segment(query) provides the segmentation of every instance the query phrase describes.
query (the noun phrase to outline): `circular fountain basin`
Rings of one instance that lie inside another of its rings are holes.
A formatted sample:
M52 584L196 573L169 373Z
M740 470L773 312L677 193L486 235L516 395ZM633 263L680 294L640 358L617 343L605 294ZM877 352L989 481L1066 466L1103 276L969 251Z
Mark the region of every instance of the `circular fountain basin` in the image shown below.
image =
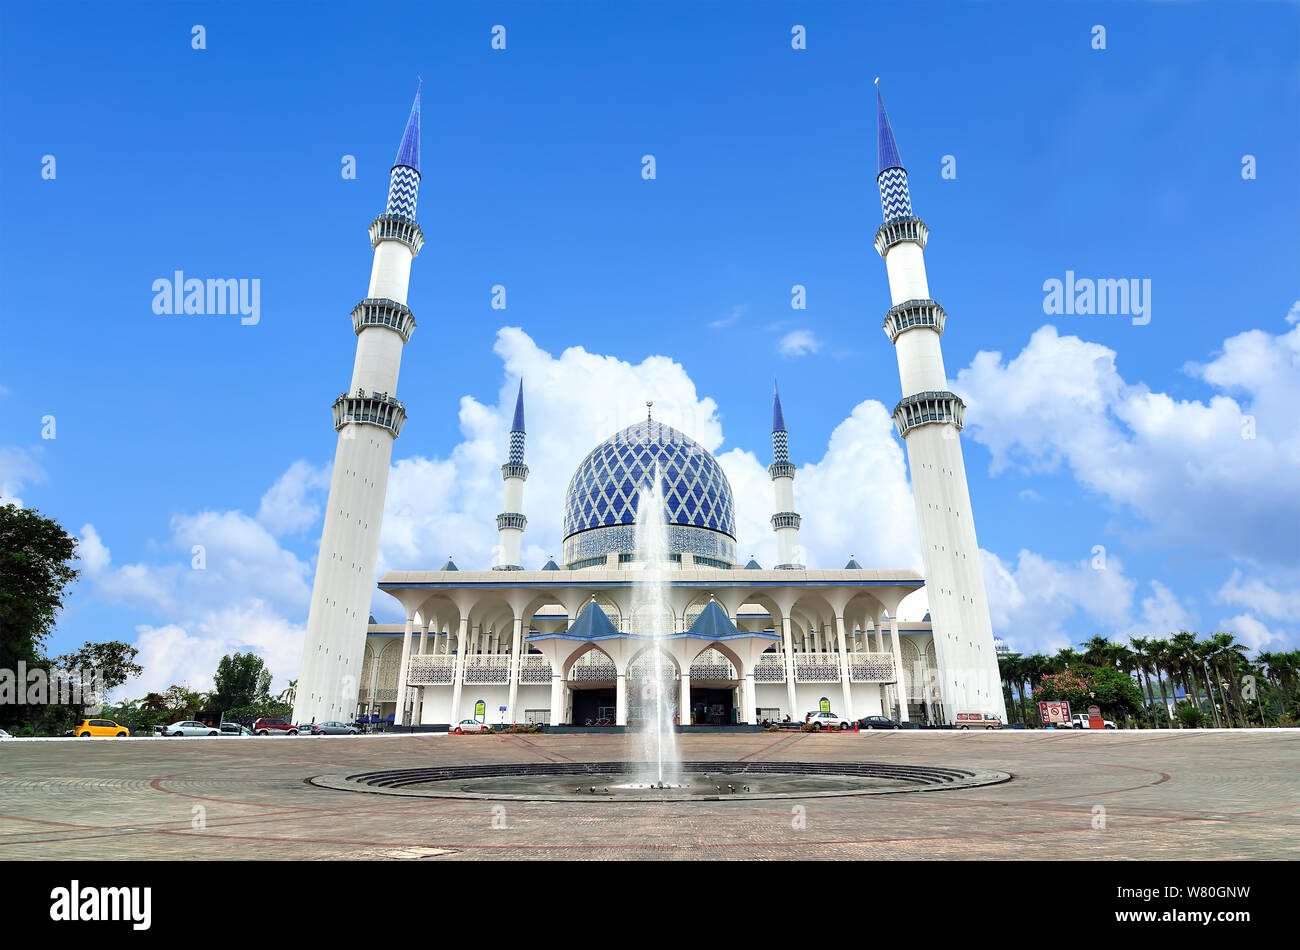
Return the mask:
M1000 771L924 765L897 765L884 763L718 762L680 763L663 786L648 776L645 762L595 762L591 763L535 763L413 768L315 776L309 782L322 788L408 797L540 801L684 802L697 801L795 799L938 791L974 787L1008 781L1011 775Z

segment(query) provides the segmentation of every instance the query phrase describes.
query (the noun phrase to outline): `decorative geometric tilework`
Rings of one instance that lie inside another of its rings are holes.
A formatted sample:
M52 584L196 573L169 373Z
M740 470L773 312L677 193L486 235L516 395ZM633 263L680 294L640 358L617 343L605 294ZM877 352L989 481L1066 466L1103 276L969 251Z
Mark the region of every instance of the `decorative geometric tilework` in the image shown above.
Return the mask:
M774 464L786 463L789 461L788 450L788 433L783 429L772 432L773 452Z
M403 215L410 218L415 218L417 205L420 174L414 169L404 165L397 165L392 168L390 176L390 189L385 213Z
M664 494L667 520L670 525L692 526L735 536L734 504L729 482L715 459L695 441L667 425L650 419L626 428L595 448L580 464L569 484L564 521L565 537L597 527L635 524L639 492L653 477L658 462Z
M910 216L912 212L906 171L899 167L887 168L878 175L878 183L884 220L888 221L894 218Z
M525 432L516 430L511 432L509 436L509 450L508 459L509 463L516 465L523 465L525 444Z

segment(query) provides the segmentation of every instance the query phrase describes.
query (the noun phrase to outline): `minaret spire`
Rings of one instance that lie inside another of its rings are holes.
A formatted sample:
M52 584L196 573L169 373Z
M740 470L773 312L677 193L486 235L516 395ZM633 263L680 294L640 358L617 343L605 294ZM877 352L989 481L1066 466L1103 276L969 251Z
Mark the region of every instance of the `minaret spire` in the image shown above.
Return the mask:
M528 521L522 513L523 486L528 476L528 467L524 462L525 436L523 382L521 378L510 432L507 463L501 467L504 483L504 511L496 517L499 535L499 563L494 566L494 570L521 570L521 557L522 535Z
M773 420L772 440L773 452L773 462L768 470L774 487L775 513L770 520L777 535L778 549L778 560L777 569L801 569L805 566L799 562L798 532L802 518L794 509L794 498L793 485L796 468L789 460L787 432L777 384L774 379Z
M356 714L359 685L393 443L406 421L405 407L395 398L402 352L415 327L415 318L406 303L411 265L425 241L415 217L419 187L420 107L418 90L391 173L386 209L368 227L374 256L368 293L351 313L357 344L352 377L347 390L333 402L333 421L338 437L294 706L294 722L349 720ZM407 619L396 714L399 723L405 714L405 657L409 656L413 619Z
M943 719L951 723L959 710L980 710L1005 718L1005 708L959 435L964 421L964 403L949 388L940 345L946 319L944 310L930 295L923 254L929 236L926 224L913 214L907 178L877 83L879 164L878 184L884 221L873 242L886 264L892 306L885 315L883 328L896 349L903 398L894 409L894 421L907 451L937 658ZM896 626L890 636L898 673L898 715L906 720L908 700L922 695L901 663Z

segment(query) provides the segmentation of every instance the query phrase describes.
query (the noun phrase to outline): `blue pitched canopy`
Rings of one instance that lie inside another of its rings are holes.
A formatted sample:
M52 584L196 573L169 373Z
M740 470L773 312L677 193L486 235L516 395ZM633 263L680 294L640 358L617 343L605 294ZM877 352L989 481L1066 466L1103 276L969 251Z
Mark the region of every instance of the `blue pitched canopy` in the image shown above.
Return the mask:
M855 558L851 557L849 561L845 566L844 570L860 570L864 568L857 562Z
M698 637L713 639L736 635L740 632L715 601L710 601L688 630L688 635Z
M413 105L395 161L393 166L404 166L412 168L418 173L420 169L420 92L418 88Z
M878 115L878 143L879 165L878 172L882 172L889 168L899 168L903 167L896 143L877 83Z
M449 557L447 561L440 570L445 571L459 571L458 567L454 564L453 560Z
M557 571L560 569L553 559L551 557L543 566L540 570L547 571Z
M592 639L614 636L618 636L618 631L601 608L593 600L580 612L577 619L566 632L567 636L575 638Z
M759 565L755 559L751 557L751 558L745 566L745 569L750 570L761 570L761 565Z

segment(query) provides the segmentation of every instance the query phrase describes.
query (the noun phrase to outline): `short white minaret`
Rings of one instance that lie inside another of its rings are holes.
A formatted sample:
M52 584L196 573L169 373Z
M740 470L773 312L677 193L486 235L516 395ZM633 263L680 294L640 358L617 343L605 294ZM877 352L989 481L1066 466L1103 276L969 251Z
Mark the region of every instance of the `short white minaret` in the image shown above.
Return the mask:
M357 347L350 387L333 402L333 421L338 437L293 712L294 722L349 720L355 715L393 443L406 419L404 407L395 397L402 352L416 324L406 303L411 264L425 240L415 217L420 176L420 95L418 90L395 162L391 169L387 207L369 226L373 258L368 294L351 312Z
M494 570L520 570L522 537L527 521L522 512L523 487L530 471L524 463L525 434L523 393L521 378L509 440L508 461L501 467L504 484L504 511L496 517L499 535L500 562L494 566Z
M959 435L964 419L964 402L949 390L940 345L946 314L930 295L923 255L928 236L928 226L912 213L907 179L878 87L879 185L884 221L873 244L885 261L893 307L886 313L883 328L896 349L903 397L894 409L894 421L907 450L940 680L938 684L944 719L951 724L959 711L989 712L1005 719L1006 714Z
M799 561L798 533L802 519L794 509L794 488L795 466L789 461L788 448L788 435L785 424L778 390L774 381L773 428L772 433L773 463L768 467L774 490L775 513L770 520L776 533L778 546L778 563L775 569L803 569L804 565Z

